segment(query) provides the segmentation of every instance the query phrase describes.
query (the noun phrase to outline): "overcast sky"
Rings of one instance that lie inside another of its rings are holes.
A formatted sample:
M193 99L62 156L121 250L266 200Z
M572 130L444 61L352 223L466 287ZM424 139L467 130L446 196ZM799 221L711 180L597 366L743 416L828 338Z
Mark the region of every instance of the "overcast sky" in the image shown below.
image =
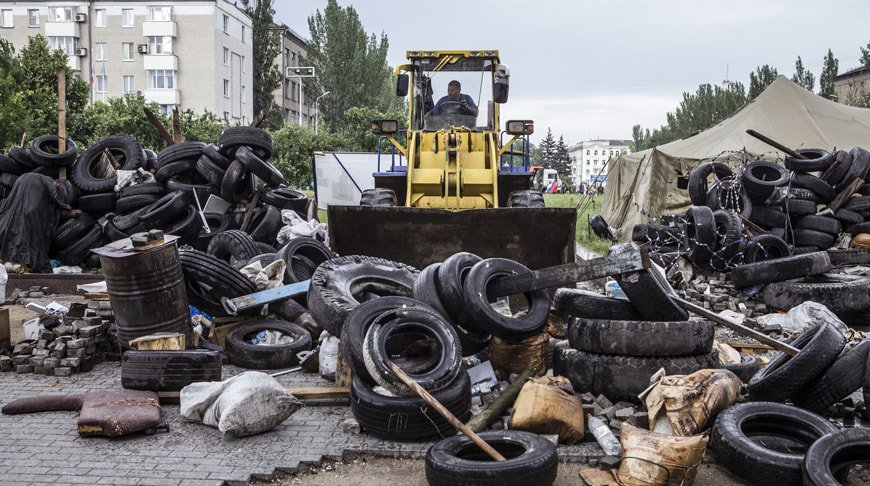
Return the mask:
M585 1L553 0L442 0L430 2L399 0L338 0L341 6L354 5L367 32L386 32L390 43L389 63L393 66L404 62L405 51L432 49L499 49L502 62L511 67L511 98L502 111L503 118L535 119L535 141L550 127L572 144L592 138L630 139L633 124L654 128L665 123L665 115L677 106L684 91L694 91L700 83L720 83L726 78L749 85L749 74L756 66L768 63L790 78L798 55L816 77L816 92L823 59L829 47L840 62L840 73L859 65L860 48L870 43L870 0L719 0L635 0ZM307 20L317 9L324 10L327 0L275 0L276 18L306 38L310 37Z

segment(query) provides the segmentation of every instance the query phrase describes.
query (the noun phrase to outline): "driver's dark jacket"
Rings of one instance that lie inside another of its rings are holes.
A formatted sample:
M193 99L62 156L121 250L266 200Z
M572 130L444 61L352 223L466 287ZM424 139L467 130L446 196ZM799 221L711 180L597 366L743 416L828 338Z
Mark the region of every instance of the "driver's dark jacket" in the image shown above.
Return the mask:
M448 96L445 96L440 99L432 110L431 115L441 115L441 109L444 103L454 101L450 100ZM477 106L469 95L465 94L460 94L459 100L456 101L461 103L462 100L465 100L469 108L473 109L477 109Z

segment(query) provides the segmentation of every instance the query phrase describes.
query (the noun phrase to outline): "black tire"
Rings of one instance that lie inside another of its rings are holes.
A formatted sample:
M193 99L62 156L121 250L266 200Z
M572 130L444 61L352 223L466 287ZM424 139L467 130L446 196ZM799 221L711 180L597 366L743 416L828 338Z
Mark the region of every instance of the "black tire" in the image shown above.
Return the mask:
M866 265L870 264L870 249L848 249L846 250L828 251L829 257L833 266L862 265Z
M112 221L108 221L103 228L103 233L109 242L112 242L127 238L131 235L130 234L117 228L117 227Z
M222 381L222 362L221 353L216 351L202 350L163 351L155 350L143 351L131 350L123 354L121 362L121 386L126 389L156 391L179 391L189 384L199 382Z
M84 234L70 245L59 251L57 255L59 260L66 265L74 266L82 263L89 255L92 248L97 248L104 243L102 228L96 223L88 232Z
M13 175L21 175L29 171L29 169L20 165L20 164L10 157L5 154L0 153L0 173L8 174Z
M317 267L326 261L337 257L325 244L315 238L305 237L298 237L291 240L277 252L280 258L284 260L286 264L284 281L286 284L300 282L311 279ZM310 261L310 265L306 264Z
M431 307L440 315L446 319L450 320L450 317L441 300L438 279L438 275L441 263L434 263L421 270L415 280L412 290L412 294L413 298L422 302Z
M820 176L821 179L825 181L836 189L840 188L843 180L850 171L852 162L852 156L847 151L840 150L832 154L833 160L829 166Z
M750 240L744 253L744 263L753 263L773 259L786 257L792 254L789 246L782 238L769 234L764 234L755 237Z
M76 161L77 155L77 147L73 139L67 138L65 142L66 144L64 153L58 153L59 145L59 137L56 135L43 135L34 139L31 143L29 150L32 161L43 167L52 168L66 167L70 166Z
M221 197L229 202L236 203L247 197L251 194L252 187L250 174L241 162L237 161L233 161L227 170L221 183Z
M411 266L379 258L355 255L335 258L327 261L318 266L312 277L307 297L309 309L315 321L332 335L339 336L347 314L364 301L391 295L409 297L418 272Z
M846 203L844 207L846 209L858 213L865 211L870 210L870 196L858 196L856 197L852 196Z
M254 127L239 126L227 128L221 133L219 141L221 153L229 157L233 157L239 147L246 146L252 149L255 154L264 159L270 158L273 150L273 144L271 135L265 130Z
M460 325L469 330L476 333L484 333L483 329L475 325L476 317L471 314L464 301L464 290L468 274L475 264L483 260L477 255L466 252L461 252L450 256L442 262L437 274L438 280L437 286L442 304L448 315L449 320L455 324Z
M785 212L792 216L792 217L817 214L817 203L814 201L803 199L799 199L787 198L782 202L782 206Z
M870 430L863 428L853 428L830 433L813 442L806 453L802 469L803 485L808 486L824 486L842 484L846 484L846 478L852 465L866 463L870 457Z
M288 368L298 364L297 353L311 349L311 337L307 330L296 324L284 321L260 319L243 324L233 329L226 335L225 346L225 351L230 363L243 368L252 369L273 369ZM247 336L265 330L277 331L293 338L292 343L271 345L263 344L252 344L246 341Z
M823 304L835 313L844 312L853 312L870 310L870 278L857 278L853 280L844 278L834 278L831 274L799 280L772 283L765 286L762 296L764 303L774 309L781 310L787 310L809 300Z
M209 243L214 236L229 229L231 225L230 219L227 215L207 212L203 214L211 232L206 233L205 226L201 227L200 231L191 244L195 249L203 252L207 251Z
M23 148L15 145L9 148L8 152L8 156L23 168L23 172L29 172L39 167L32 159L27 148Z
M260 198L264 203L281 209L285 209L297 211L305 211L309 203L309 198L304 193L290 189L286 187L279 187L265 190Z
M824 372L835 361L845 344L845 337L832 325L825 323L808 330L789 343L800 350L796 355L790 356L782 352L777 353L766 366L751 379L747 387L750 398L755 401L784 401L802 390Z
M784 228L788 222L788 215L783 212L778 208L773 208L760 205L753 205L752 211L748 219L754 223L765 228Z
M687 257L694 263L700 266L705 266L710 262L716 243L716 226L712 210L708 207L700 206L694 206L689 209L686 214L686 223L685 236L687 251Z
M743 186L753 202L758 203L763 203L774 191L778 187L786 185L789 180L789 175L785 168L777 163L761 160L756 160L746 165L742 174L741 179Z
M491 334L473 333L464 329L460 326L456 325L454 329L458 335L462 356L466 357L475 355L487 348L491 340Z
M677 246L681 243L683 235L683 228L652 224L638 224L633 227L631 240L640 244L649 244L654 247L665 246Z
M258 262L264 268L270 264L280 259L276 252L271 252L269 253L263 253L252 258L248 260L237 261L236 263L232 264L233 268L241 269L253 263Z
M221 153L219 147L214 144L207 144L202 150L202 154L210 159L210 160L224 171L228 168L232 161Z
M765 483L781 485L801 485L801 470L807 448L818 439L837 430L835 426L819 416L798 408L777 403L753 402L731 406L720 413L713 427L709 446L716 454L717 462L728 470L753 484Z
M716 234L716 249L714 254L711 258L711 266L715 269L727 269L733 267L735 263L733 260L735 256L742 255L745 243L743 236L743 222L738 214L729 210L718 210L714 212L714 218Z
M863 223L857 223L849 226L848 231L853 238L859 234L864 233L870 233L870 223L865 222ZM834 245L832 244L826 249Z
M78 208L89 213L104 213L115 209L116 201L116 195L113 191L109 193L88 194L80 196L77 203Z
M175 177L190 173L195 171L196 159L182 159L184 160L175 161L164 165L155 172L154 176L157 181L163 183L167 183L167 181Z
M545 289L523 293L528 308L523 314L511 317L503 315L492 307L488 292L490 284L498 278L531 272L526 266L512 260L497 258L483 260L475 264L469 272L463 288L464 302L473 321L474 329L505 339L518 341L539 333L546 324L549 313L549 297ZM467 322L459 322L464 328L468 329Z
M202 155L205 143L197 141L190 141L188 142L183 142L168 146L158 153L156 165L158 172L165 167L170 164L182 161L190 165L195 165L196 160Z
M571 347L578 350L601 354L612 354L628 356L684 356L708 354L712 349L715 329L712 322L701 319L691 319L687 321L668 321L664 322L631 320L627 321L598 319L572 319L568 331L568 337Z
M609 297L602 295L577 289L558 288L555 293L553 299L553 308L555 313L565 316L590 319L607 319L625 321L636 321L643 320L640 315L628 300Z
M195 191L203 207L211 194L220 197L220 191L218 187L208 184L197 183L196 174L188 173L171 177L166 182L166 188L168 192L178 191L182 191L190 195L191 200L193 200Z
M140 225L139 217L146 209L145 207L135 210L127 214L113 217L110 223L118 230L125 233Z
M806 158L804 159L798 159L791 156L786 156L784 162L785 167L790 170L801 173L818 171L822 171L828 168L833 160L832 154L822 149L804 148L795 150L799 154Z
M740 379L742 383L748 383L755 374L759 370L761 365L759 360L756 356L741 354L741 361L739 364L719 365L719 368L728 370L735 374Z
M256 291L255 285L239 272L223 261L205 253L194 250L179 250L179 260L185 280L188 298L191 304L198 308L215 316L225 316L226 312L221 304L221 298L233 298L252 293Z
M143 194L139 195L135 195L118 198L115 203L115 209L121 214L128 214L142 208L146 207L160 199L162 196L155 194Z
M162 183L156 182L145 182L122 188L118 194L120 199L125 198L130 196L151 195L163 196L166 192L165 186Z
M428 391L440 390L453 382L462 369L460 348L457 335L449 323L430 309L420 309L414 306L385 312L376 317L367 330L363 345L363 356L368 373L376 382L389 391L400 396L410 396L416 394L413 388L409 387L390 370L388 364L391 360L397 365L420 386ZM391 349L390 344L391 337L414 332L420 337L397 349ZM423 346L423 355L412 355L408 361L398 358L423 341L432 342Z
M246 261L260 254L259 249L251 236L240 230L226 230L214 236L209 243L207 253L219 259L231 264L240 261Z
M394 207L398 205L396 193L391 189L375 188L373 189L367 189L362 192L360 200L360 206Z
M190 198L186 193L179 191L175 191L165 195L155 202L148 206L139 216L139 221L146 226L153 228L162 228L179 219L184 213L190 203Z
M810 230L836 236L842 231L842 226L838 220L829 216L811 215L807 215L796 220L793 228L806 230Z
M152 150L148 149L144 149L144 159L141 166L144 170L149 171L157 170L156 169L157 153Z
M644 320L659 321L685 321L689 319L689 313L683 309L671 300L666 282L662 282L653 272L655 270L642 270L636 273L622 274L615 276L616 281L628 298L631 304Z
M567 348L559 348L554 355L553 370L554 375L563 376L570 380L575 390L582 390L596 395L601 394L612 400L639 401L637 395L649 387L649 378L661 368L665 368L667 375L681 375L690 374L701 369L718 367L718 353L714 351L701 355L674 357L659 356L655 357L645 357L623 356L593 353Z
M832 265L826 252L818 251L816 252L796 255L741 265L733 269L730 273L731 279L735 287L740 288L821 274L831 270Z
M196 206L189 205L183 217L174 223L163 228L164 233L179 236L178 245L189 244L198 234L202 225Z
M197 172L211 184L219 187L225 174L226 169L214 162L211 158L204 154L197 159L195 166Z
M832 247L836 242L836 236L831 234L821 232L807 229L795 229L793 232L793 241L796 246L811 246L826 249Z
M509 194L507 207L528 208L544 208L545 206L543 195L540 191L526 190L521 191L514 191Z
M242 146L238 149L235 155L238 161L242 163L249 171L261 179L269 186L276 187L281 185L284 181L283 175L274 166L257 156L250 148Z
M865 218L859 213L849 210L841 208L837 210L834 214L834 218L835 218L844 224L855 224L864 222Z
M690 199L693 205L702 206L707 204L707 195L709 191L708 182L708 177L713 174L717 180L722 180L733 176L733 172L726 164L718 162L706 162L701 164L690 173L688 184L688 190Z
M252 215L247 231L255 242L270 243L274 242L278 232L282 225L282 219L280 210L272 206L267 205L259 208Z
M446 438L434 444L426 453L426 477L429 484L443 486L494 485L505 486L552 485L557 476L558 458L556 446L551 442L536 434L520 431L508 430L480 432L481 438L502 454L508 460L501 462L494 462L469 439L462 435Z
M847 347L824 373L798 394L792 396L792 400L796 406L821 414L825 412L829 407L862 387L862 383L868 366L868 352L870 352L870 340L864 340L851 347Z
M117 181L116 174L106 178L98 178L95 173L95 164L99 162L104 151L109 150L116 158L123 153L123 163L121 168L125 170L133 170L142 166L143 162L142 148L137 141L129 137L119 136L110 136L91 144L74 165L70 175L73 183L85 194L113 191Z
M786 193L787 197L791 199L796 199L809 200L817 203L817 204L826 202L819 195L812 191L807 189L795 187L789 187Z
M807 174L802 174L798 173L793 175L791 181L791 186L795 188L801 188L806 189L812 192L817 196L819 201L825 203L831 202L836 196L836 192L834 188L826 182L815 176Z
M725 209L737 212L746 218L751 214L753 205L749 196L740 184L736 181L731 181L724 181L715 185L708 193L707 197L706 204L711 210L716 210Z
M616 240L608 225L600 214L592 217L589 221L589 227L598 238L614 241Z
M350 405L351 411L363 430L372 435L392 441L423 440L438 437L448 437L456 433L455 428L418 396L400 397L391 397L378 394L372 391L372 387L361 380L358 376L353 376L350 389ZM458 378L449 386L441 390L433 392L433 396L462 422L466 422L470 418L471 392L471 384L467 373L460 373Z
M86 213L82 213L77 217L68 219L57 228L52 239L52 248L57 249L64 249L71 245L82 236L91 230L96 223L95 219Z

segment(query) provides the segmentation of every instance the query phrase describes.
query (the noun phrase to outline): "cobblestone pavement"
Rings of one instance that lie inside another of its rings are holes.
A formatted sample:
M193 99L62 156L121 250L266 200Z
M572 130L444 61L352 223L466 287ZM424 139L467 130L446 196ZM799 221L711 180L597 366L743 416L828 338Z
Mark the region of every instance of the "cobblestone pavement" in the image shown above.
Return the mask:
M339 460L347 454L363 454L390 457L422 457L431 443L402 443L386 441L364 434L343 433L341 421L352 417L348 406L312 406L303 408L269 433L233 440L225 440L217 429L180 420L178 405L164 405L162 414L170 430L149 436L139 435L115 439L78 437L76 430L77 412L51 412L23 415L0 415L0 485L43 484L140 484L195 485L246 484L251 478L268 479L275 471L294 472L300 464L318 463L324 459ZM78 393L104 389L120 389L120 365L116 361L98 365L93 371L64 378L30 374L0 373L0 405L17 398L42 394ZM560 460L567 462L596 462L602 454L597 444L586 443L579 446L559 446ZM325 386L333 384L314 375L298 373L277 378L287 386ZM224 378L242 372L239 368L224 366Z

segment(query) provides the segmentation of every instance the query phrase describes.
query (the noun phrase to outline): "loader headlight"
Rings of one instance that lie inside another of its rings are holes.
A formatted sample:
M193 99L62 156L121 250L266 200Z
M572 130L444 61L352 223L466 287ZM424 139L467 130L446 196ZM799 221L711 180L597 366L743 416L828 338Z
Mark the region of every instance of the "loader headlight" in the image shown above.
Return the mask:
M509 120L506 124L506 132L511 135L531 135L534 131L534 122L531 120Z
M398 132L398 120L387 120L377 119L371 121L371 130L373 134L380 135L390 135Z

